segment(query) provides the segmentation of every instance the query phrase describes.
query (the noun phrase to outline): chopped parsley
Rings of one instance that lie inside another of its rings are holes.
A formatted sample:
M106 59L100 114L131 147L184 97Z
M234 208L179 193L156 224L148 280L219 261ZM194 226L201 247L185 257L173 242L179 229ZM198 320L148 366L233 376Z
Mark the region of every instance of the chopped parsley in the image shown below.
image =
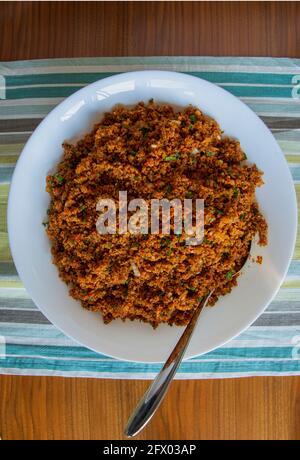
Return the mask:
M180 154L181 153L177 152L173 155L171 155L164 158L164 161L175 161L179 159L180 159Z
M234 271L230 270L226 273L226 278L227 280L231 280L233 276L233 272Z
M225 213L223 211L216 208L215 207L214 212L218 215L222 215Z
M170 242L171 242L170 238L166 237L162 237L160 240L160 246L161 248L165 248L165 247L169 246Z
M189 117L191 122L194 124L197 120L196 116L193 114L192 113Z
M239 189L236 187L234 187L233 192L233 197L236 198L238 197L239 193Z
M188 191L187 193L186 191L185 197L188 198L193 198L193 191Z
M64 177L61 175L57 173L57 174L54 175L54 176L56 180L59 185L63 184L64 180Z

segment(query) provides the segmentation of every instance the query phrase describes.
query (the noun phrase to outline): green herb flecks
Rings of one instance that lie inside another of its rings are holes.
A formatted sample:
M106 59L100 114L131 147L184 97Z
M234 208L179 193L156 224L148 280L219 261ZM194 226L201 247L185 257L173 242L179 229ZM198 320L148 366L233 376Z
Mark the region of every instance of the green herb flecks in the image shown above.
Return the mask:
M231 270L229 270L226 274L225 276L227 280L231 280L233 276L234 272Z
M223 211L216 208L214 208L214 213L220 216L221 215L225 214L224 213Z
M193 199L193 191L187 191L185 194L185 198L191 199L192 197Z
M164 158L164 161L178 161L176 160L180 159L181 156L179 152L177 152L173 155L167 156Z
M238 197L239 193L239 189L236 187L234 187L233 192L233 197L236 198Z
M166 237L162 237L160 240L160 246L161 248L165 248L168 247L171 242L170 238Z
M60 174L58 173L54 175L54 177L56 181L59 185L62 185L64 182L64 177Z

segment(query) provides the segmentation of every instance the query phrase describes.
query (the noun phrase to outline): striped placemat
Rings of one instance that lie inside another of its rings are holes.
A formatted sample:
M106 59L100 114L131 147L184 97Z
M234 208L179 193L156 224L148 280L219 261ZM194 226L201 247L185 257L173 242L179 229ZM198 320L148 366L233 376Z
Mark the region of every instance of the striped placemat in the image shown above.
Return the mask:
M176 70L204 78L225 88L248 104L269 126L285 154L294 179L297 195L300 191L300 59L185 57L135 57L131 58L101 58L59 59L11 62L0 63L0 305L0 372L11 374L80 376L122 378L151 378L160 369L160 365L121 362L95 353L75 343L50 324L32 302L19 279L12 260L8 243L6 219L6 208L9 185L15 164L25 142L44 116L64 98L86 84L113 74L131 70L150 69ZM300 375L300 238L286 279L276 298L261 317L245 332L225 346L200 357L184 362L181 366L176 378L201 378L234 377L254 375Z

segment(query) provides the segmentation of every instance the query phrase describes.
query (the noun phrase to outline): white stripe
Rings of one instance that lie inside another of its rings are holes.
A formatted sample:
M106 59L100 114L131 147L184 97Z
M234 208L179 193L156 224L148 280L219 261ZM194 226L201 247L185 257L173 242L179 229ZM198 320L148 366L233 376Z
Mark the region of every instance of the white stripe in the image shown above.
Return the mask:
M274 84L254 83L246 83L226 82L216 82L215 84L224 86L228 86L247 87L270 87L281 88L279 87L288 88L292 88L296 85L290 84Z
M9 327L13 329L27 329L32 328L37 329L42 332L43 329L49 330L50 329L54 330L62 335L64 334L60 331L61 330L54 328L56 327L51 324L40 324L32 323L34 324L28 323L21 323L1 322L1 325L4 327Z
M291 67L279 66L264 66L256 65L256 66L236 64L192 64L186 63L182 64L174 63L167 63L159 62L156 64L141 64L89 65L84 65L76 64L69 66L32 67L24 68L16 68L10 69L4 66L0 66L1 75L28 75L32 74L73 73L100 73L123 72L142 70L169 70L182 72L186 71L193 72L197 71L202 72L230 72L253 73L262 74L260 73L279 74L290 74L292 75L300 73L300 66Z
M275 105L273 104L280 105L287 105L291 104L294 105L299 106L299 99L289 98L278 97L274 98L266 97L258 97L260 98L254 97L239 97L239 99L246 103L248 102L254 104L261 105L259 104L268 105Z
M26 299L30 299L30 298L25 289L26 288L18 288L2 287L4 288L0 288L0 298L14 298L21 299L19 298Z
M282 315L299 313L300 311L300 309L298 312L297 310L291 311L283 311L275 310L269 311L267 310L263 312L262 316L265 315L272 315L276 314L275 315L279 314Z
M55 338L51 338L31 337L25 337L21 336L19 337L9 336L5 336L6 340L6 344L19 345L24 345L51 346L74 347L80 348L82 346L76 342L74 342L66 336L60 339Z
M37 359L48 360L50 359L62 361L76 361L107 362L119 362L115 359L111 358L92 358L88 357L86 358L74 356L75 357L62 357L54 356L50 354L46 356L44 355L33 355L29 354L27 355L11 354L5 353L5 357L17 358L28 359ZM0 357L0 364L1 362L1 355Z
M280 336L277 340L265 338L261 339L257 339L254 336L253 339L245 340L234 339L221 347L222 349L231 348L235 349L238 348L262 348L269 347L276 348L289 347L294 344L291 343L292 337L288 339L283 340Z
M31 131L23 131L13 132L10 131L6 132L0 132L0 135L9 135L7 134L12 135L25 134L29 134L33 132Z
M0 310L13 311L40 311L37 307L33 308L29 308L15 307L10 307L0 306Z
M262 116L278 117L285 118L290 117L299 118L300 114L300 112L298 113L292 112L288 112L288 110L287 110L283 112L277 112L273 111L267 112L261 111L258 109L254 111L257 115Z
M25 114L23 113L19 114L16 112L15 114L11 115L0 115L0 120L8 120L21 119L19 118L26 119L43 119L49 112L50 111L45 111L45 113L31 113Z
M300 326L298 325L295 325L291 326L251 326L246 332L246 333L250 331L259 331L257 332L265 331L270 332L271 328L272 329L275 331L290 331L294 330L298 332L300 332Z
M11 85L7 85L6 88L9 89L17 89L36 88L43 88L62 87L71 86L78 87L82 87L87 85L87 83L74 83L68 82L70 83L53 83L49 84L45 83L41 84L32 84L16 86ZM282 85L282 86L286 86L285 85ZM287 86L289 86L290 85L286 85Z
M150 372L148 373L140 373L136 372L132 373L124 372L100 372L78 371L67 371L39 369L7 368L0 368L0 373L11 375L24 375L47 376L77 377L86 378L116 379L137 380L152 380L156 377L157 373ZM177 373L174 378L176 380L199 379L210 379L238 378L260 376L296 376L300 375L300 370L298 371L281 372L263 371L241 372L223 372L219 373L215 372L205 373L201 373L197 372L193 373Z
M282 288L284 289L280 289L276 296L274 300L277 301L299 301L300 298L299 293L299 289L295 288Z

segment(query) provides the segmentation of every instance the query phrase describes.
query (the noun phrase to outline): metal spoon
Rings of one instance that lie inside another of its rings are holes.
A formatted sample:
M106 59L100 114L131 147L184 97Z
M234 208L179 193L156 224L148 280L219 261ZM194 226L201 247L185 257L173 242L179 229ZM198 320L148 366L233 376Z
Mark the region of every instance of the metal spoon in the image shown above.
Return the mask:
M201 312L208 302L213 292L211 290L201 301L196 309L184 331L163 367L138 404L128 421L124 431L124 434L128 437L132 437L138 434L148 423L158 408L164 397L175 374L182 360L187 347L189 343ZM248 257L240 270L232 276L237 276L245 265L249 257L249 254Z

